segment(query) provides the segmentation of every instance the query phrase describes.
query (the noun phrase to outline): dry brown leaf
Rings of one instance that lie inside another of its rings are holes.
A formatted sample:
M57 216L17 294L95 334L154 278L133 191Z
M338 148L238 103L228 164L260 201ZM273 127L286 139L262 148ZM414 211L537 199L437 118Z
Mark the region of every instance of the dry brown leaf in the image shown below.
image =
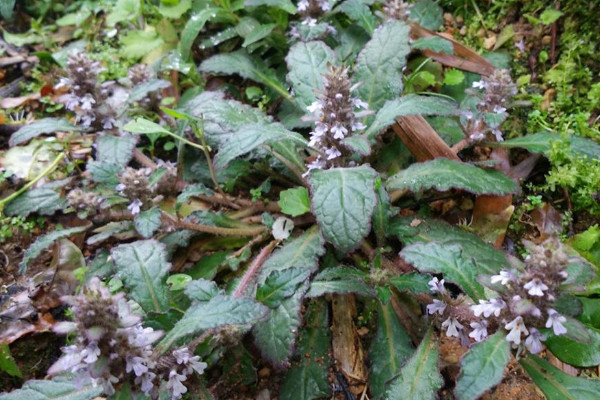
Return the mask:
M15 108L27 103L31 101L38 100L41 98L41 94L38 92L26 96L7 98L0 99L0 108L6 109L9 108Z

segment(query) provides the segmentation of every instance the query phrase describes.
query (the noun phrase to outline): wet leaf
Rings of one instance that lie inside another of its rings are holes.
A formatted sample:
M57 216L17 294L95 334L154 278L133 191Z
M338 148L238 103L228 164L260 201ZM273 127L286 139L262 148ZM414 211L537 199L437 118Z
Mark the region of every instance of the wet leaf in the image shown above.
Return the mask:
M59 400L91 400L102 394L102 386L94 387L90 384L79 388L69 380L62 378L56 378L52 380L30 380L24 383L22 388L7 394L0 394L0 400Z
M310 211L310 202L308 190L304 187L298 187L296 188L288 189L280 192L280 199L277 204L281 207L281 212L294 217L304 214Z
M69 132L82 130L83 129L72 124L65 119L53 118L44 118L44 119L36 121L30 124L24 126L14 133L12 135L9 141L9 146L12 147L26 142L34 138L43 134L54 133L54 132L63 131Z

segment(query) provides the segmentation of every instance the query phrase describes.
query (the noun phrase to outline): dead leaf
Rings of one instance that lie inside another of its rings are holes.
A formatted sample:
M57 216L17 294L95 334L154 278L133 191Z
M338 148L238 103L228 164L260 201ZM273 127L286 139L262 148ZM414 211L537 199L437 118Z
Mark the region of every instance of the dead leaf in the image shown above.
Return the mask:
M41 94L38 92L26 96L7 98L0 99L0 108L6 109L9 108L15 108L34 100L38 100L41 98Z
M553 207L548 203L544 203L542 206L537 208L530 213L531 221L540 234L539 238L534 241L540 243L547 239L548 237L558 235L562 230L562 215Z

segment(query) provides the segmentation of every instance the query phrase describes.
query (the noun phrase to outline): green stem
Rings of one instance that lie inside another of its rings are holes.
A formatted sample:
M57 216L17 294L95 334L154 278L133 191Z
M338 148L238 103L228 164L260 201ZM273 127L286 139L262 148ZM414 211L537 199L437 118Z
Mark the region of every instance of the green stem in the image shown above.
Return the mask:
M60 153L47 168L42 171L39 175L15 192L0 201L0 215L3 215L3 209L5 205L28 190L32 187L39 181L55 169L65 156L65 153Z

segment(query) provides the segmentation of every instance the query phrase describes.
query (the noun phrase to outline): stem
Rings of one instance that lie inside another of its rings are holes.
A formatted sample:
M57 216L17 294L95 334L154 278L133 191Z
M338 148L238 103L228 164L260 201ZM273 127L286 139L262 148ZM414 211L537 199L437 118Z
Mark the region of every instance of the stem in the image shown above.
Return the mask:
M53 161L50 165L37 176L32 180L15 192L0 201L0 214L4 213L3 212L4 205L8 203L25 192L33 186L39 181L55 169L65 156L65 153L60 153Z
M250 282L254 279L262 265L263 265L269 255L279 242L279 240L274 240L262 249L243 276L242 279L234 292L232 296L235 297L242 297L246 290Z
M193 223L176 219L163 211L162 215L174 226L178 228L224 236L255 236L264 232L267 228L264 226L253 226L245 228L227 228Z
M294 166L283 156L277 152L272 149L271 148L271 153L290 170L303 185L306 186L306 182L302 175L302 173L296 170Z

